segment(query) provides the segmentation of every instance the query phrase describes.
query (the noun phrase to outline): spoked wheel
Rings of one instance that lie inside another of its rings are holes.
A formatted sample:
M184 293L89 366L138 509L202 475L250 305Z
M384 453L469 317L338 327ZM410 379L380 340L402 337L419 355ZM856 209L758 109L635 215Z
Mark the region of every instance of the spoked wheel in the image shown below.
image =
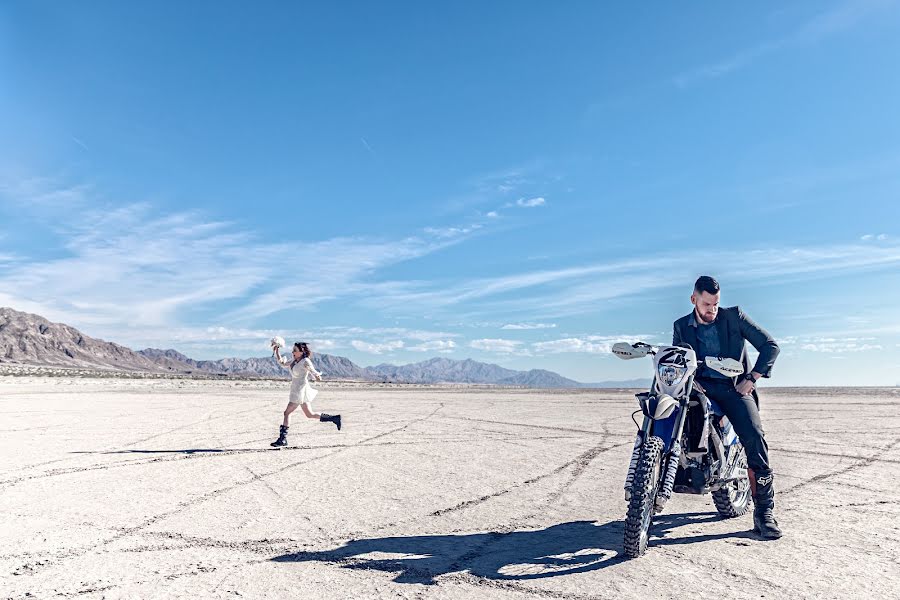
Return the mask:
M747 470L747 460L743 445L739 443L732 447L731 451L737 453L736 457L731 461L732 466L724 477L733 477L735 472L742 470L745 477L729 483L720 489L712 493L713 500L719 515L725 518L732 518L742 516L748 512L751 494Z
M659 487L662 462L663 441L658 437L652 436L645 442L635 469L631 490L631 497L625 522L624 544L625 554L630 557L640 557L646 549L648 543L649 529L654 511L655 500Z

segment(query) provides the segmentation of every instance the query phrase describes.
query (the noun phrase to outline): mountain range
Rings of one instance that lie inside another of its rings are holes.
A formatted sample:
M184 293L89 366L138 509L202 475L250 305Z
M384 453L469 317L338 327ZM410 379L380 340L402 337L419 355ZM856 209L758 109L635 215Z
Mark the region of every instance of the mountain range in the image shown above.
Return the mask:
M173 349L147 349L136 351L120 345L91 337L68 325L51 322L41 316L17 311L10 308L0 308L0 363L6 362L46 366L192 375L233 375L286 378L287 374L270 356L255 358L226 358L218 360L195 360ZM363 368L344 357L316 353L315 358L316 367L330 379L429 384L438 383L458 383L545 388L620 387L646 387L650 382L642 380L585 384L564 377L554 372L538 369L518 371L472 360L455 360L440 357L401 366L384 364Z

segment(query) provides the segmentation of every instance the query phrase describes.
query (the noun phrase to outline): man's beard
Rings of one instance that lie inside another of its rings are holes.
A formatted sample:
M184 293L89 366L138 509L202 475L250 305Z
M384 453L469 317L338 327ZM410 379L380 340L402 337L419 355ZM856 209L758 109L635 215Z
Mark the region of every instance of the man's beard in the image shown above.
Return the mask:
M696 313L700 321L705 324L712 324L716 319L718 313L712 313L711 317L707 314L702 313L697 309Z

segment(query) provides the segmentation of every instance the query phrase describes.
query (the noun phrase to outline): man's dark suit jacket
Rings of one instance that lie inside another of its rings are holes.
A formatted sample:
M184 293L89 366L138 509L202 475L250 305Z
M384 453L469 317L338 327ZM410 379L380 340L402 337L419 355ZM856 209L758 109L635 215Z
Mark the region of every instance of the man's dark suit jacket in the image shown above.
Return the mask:
M735 359L742 362L745 374L754 371L764 377L770 377L772 368L780 350L773 338L764 330L751 320L738 306L718 309L716 325L720 343L721 356ZM695 351L699 349L697 334L697 327L690 325L694 314L693 312L675 321L673 331L673 345L689 344ZM751 370L746 350L745 340L749 342L760 352L756 362ZM734 383L737 384L738 380L734 378ZM754 389L753 396L757 397Z

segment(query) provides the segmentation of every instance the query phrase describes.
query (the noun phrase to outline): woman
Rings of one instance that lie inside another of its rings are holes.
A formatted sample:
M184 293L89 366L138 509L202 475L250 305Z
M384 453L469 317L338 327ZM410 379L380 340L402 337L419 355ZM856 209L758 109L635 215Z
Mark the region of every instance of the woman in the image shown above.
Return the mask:
M341 415L316 414L311 411L311 403L318 391L310 385L309 378L311 374L316 380L322 381L321 375L315 368L310 358L312 354L306 343L296 342L292 349L293 361L289 361L280 355L280 346L276 343L272 344L275 358L278 363L291 372L292 381L288 405L284 411L284 419L280 429L279 438L270 445L274 447L287 446L286 438L289 427L289 418L299 405L302 409L306 417L324 422L333 422L339 431L341 427Z

